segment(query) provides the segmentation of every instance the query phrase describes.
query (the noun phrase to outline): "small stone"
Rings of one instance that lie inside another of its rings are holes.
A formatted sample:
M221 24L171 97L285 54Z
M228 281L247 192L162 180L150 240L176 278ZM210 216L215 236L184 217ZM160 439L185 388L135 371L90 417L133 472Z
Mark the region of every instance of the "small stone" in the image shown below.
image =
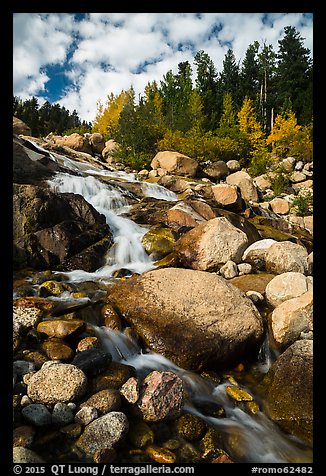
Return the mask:
M91 391L94 393L101 390L108 388L115 389L120 389L123 384L128 380L132 373L131 367L121 363L112 361L108 369L104 371L98 376L93 379L91 383Z
M241 401L250 402L248 401L253 401L253 396L244 390L238 387L231 386L227 386L226 389L227 394L233 399L239 402Z
M226 279L231 279L238 275L238 268L236 263L230 260L228 260L219 270L221 275Z
M134 377L130 377L123 385L120 390L121 395L130 403L136 403L139 398L140 394L140 387L141 383L138 379Z
M98 338L93 336L88 336L79 341L78 345L76 350L79 352L83 352L83 351L100 347L100 342Z
M262 294L256 291L254 291L250 290L246 292L246 295L252 300L254 304L259 304L264 302L264 298Z
M36 432L36 430L31 426L26 425L15 428L13 431L13 446L16 447L18 446L27 448L30 447L33 442L34 436Z
M85 407L91 407L95 408L100 416L107 413L120 410L121 404L121 398L119 392L116 390L109 389L105 389L100 391L93 395L87 400L80 405L81 408Z
M198 439L202 436L206 429L206 425L198 416L190 414L183 414L176 422L176 429L178 434L183 438L189 441L193 441Z
M112 359L111 354L100 349L92 348L79 353L73 358L72 364L79 368L88 376L94 376L99 374L111 363Z
M34 425L39 427L44 426L51 424L52 419L51 414L44 404L32 404L27 406L23 408L21 413L25 419Z
M165 448L160 447L156 445L151 445L146 448L146 452L150 457L151 459L157 463L167 464L176 462L176 455L171 451Z
M21 447L14 447L13 452L13 463L17 464L18 463L28 463L32 464L37 463L44 463L46 462L33 451L27 448Z
M39 292L40 297L57 296L59 296L64 290L61 284L55 281L45 281L40 285Z
M21 407L24 407L33 403L31 399L26 395L23 395L20 402Z
M143 448L154 443L154 433L150 427L144 422L139 422L131 426L129 432L128 437L132 445L138 448Z
M246 407L248 411L252 414L255 414L259 412L260 410L259 406L256 402L252 401L248 402L246 402Z
M34 307L29 308L17 306L13 306L13 321L14 329L16 325L17 326L26 329L34 327L41 318L42 312L38 308Z
M98 411L96 408L88 406L84 406L76 413L75 418L75 422L83 425L86 426L97 418L98 418Z
M117 457L117 453L115 449L113 448L104 448L99 450L98 451L97 449L93 455L93 459L94 463L100 464L103 463L112 463Z
M60 428L60 433L64 434L65 435L69 438L74 439L78 438L81 434L82 430L82 428L81 424L77 423L71 423L67 425Z
M68 405L64 403L59 402L55 404L55 405L52 412L52 423L57 426L64 426L74 421L74 415L72 411L68 406Z
M73 350L69 346L63 339L53 337L46 340L42 343L41 348L43 350L50 360L56 360L64 362L72 360L74 355Z
M253 269L251 264L249 263L241 263L237 265L238 271L239 276L246 274L251 274Z
M13 371L18 375L24 375L35 370L35 366L34 364L30 362L26 362L25 360L21 360L17 361L14 361L13 366Z
M57 337L63 339L71 335L82 332L85 327L85 322L80 319L53 319L51 320L43 321L38 324L37 329L38 332L44 333L50 337Z

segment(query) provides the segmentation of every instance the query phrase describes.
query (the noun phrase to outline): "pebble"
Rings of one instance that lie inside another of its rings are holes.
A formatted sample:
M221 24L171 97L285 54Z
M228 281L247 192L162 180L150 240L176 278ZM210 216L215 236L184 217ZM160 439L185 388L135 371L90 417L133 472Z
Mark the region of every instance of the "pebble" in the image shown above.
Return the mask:
M47 426L45 425L50 425L52 421L52 417L50 412L45 405L36 403L37 404L31 404L27 406L23 407L21 412L24 418L29 422L38 427Z
M94 394L88 399L80 405L81 408L85 406L87 407L91 407L95 408L100 416L107 413L120 410L121 404L121 396L117 390L108 389L104 389Z
M253 396L244 390L238 387L231 386L227 386L226 389L227 394L233 399L237 401L243 401L248 402L253 400Z
M57 426L64 426L74 421L74 414L67 404L61 402L57 402L54 406L52 413L52 423Z
M37 463L45 463L45 461L38 455L33 451L27 448L21 447L15 447L13 450L13 463L17 464L18 463L28 463L32 464Z
M98 418L98 411L96 408L88 406L84 406L76 413L75 418L74 418L76 423L79 423L85 426L87 425L93 421L97 418Z
M156 445L151 445L146 448L146 452L150 457L152 460L158 463L166 464L173 463L176 461L176 455L171 451L165 448L160 447Z
M111 363L112 359L111 354L100 349L95 348L91 348L82 352L77 353L72 362L72 364L79 368L88 376L94 376L99 374Z

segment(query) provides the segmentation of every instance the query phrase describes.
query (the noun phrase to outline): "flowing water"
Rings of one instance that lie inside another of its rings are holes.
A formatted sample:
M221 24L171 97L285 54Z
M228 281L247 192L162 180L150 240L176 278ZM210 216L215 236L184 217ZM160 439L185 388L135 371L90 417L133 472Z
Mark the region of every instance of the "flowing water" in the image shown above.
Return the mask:
M215 427L222 434L225 448L234 459L239 462L280 463L295 462L308 463L312 461L312 450L295 438L285 434L260 411L253 415L233 403L225 391L226 383L217 385L195 373L182 369L163 356L149 351L145 351L123 334L104 327L94 327L103 345L111 354L114 360L133 366L141 379L153 370L170 370L178 374L183 381L188 397L183 410L197 415L211 426ZM123 215L130 209L130 194L119 185L119 181L137 181L135 174L108 170L101 170L89 164L78 162L58 154L50 153L51 158L73 172L57 172L48 183L52 189L61 192L70 192L82 195L99 213L103 214L113 234L113 245L105 256L105 264L93 273L77 270L65 273L69 280L78 282L90 280L110 282L115 271L125 268L131 272L142 273L156 267L143 248L141 241L148 228L137 224ZM177 195L158 185L143 182L141 186L145 196L172 201L177 200ZM255 367L262 374L267 372L275 357L268 344L268 335L260 350ZM222 405L225 411L225 418L219 418L208 416L201 411L200 406L204 403ZM38 149L43 150L37 144L33 143Z

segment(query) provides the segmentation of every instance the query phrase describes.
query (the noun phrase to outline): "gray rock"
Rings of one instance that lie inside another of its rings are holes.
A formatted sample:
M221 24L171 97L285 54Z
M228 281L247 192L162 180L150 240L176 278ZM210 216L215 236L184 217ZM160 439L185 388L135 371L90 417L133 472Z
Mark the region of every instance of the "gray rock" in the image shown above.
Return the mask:
M33 307L29 308L17 306L13 306L13 328L19 332L36 326L40 319L41 319L42 313L38 308Z
M13 362L13 371L18 375L24 375L35 370L35 364L31 362L29 362L22 360L18 360Z
M32 404L27 406L22 409L22 414L25 419L29 422L39 427L44 426L51 424L52 419L50 411L46 407L45 405L41 404Z
M229 260L219 269L221 276L222 276L226 279L231 279L238 275L238 268L236 263L231 260Z
M304 274L296 272L291 272L282 273L278 275L270 281L266 287L266 300L271 306L275 308L283 302L293 298L298 297L304 293L307 292L309 287L311 287L310 282Z
M59 402L60 403L56 403L53 409L52 414L52 423L57 426L62 426L67 425L72 422L74 421L74 416L73 411L69 407L67 404Z
M91 456L95 451L107 448L112 448L122 441L125 437L129 429L129 424L126 415L121 412L111 412L95 420L87 425L84 431L77 441L76 446L85 453Z

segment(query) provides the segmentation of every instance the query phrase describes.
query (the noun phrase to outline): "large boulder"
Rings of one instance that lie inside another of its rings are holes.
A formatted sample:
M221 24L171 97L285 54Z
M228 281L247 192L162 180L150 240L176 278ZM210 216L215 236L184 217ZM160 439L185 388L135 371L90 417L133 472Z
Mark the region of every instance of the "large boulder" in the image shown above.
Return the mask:
M87 271L94 271L102 265L104 253L112 243L112 235L103 215L99 214L81 195L70 193L56 193L41 187L30 185L20 185L14 184L13 216L14 262L16 267L33 266L33 268L46 269L50 267L64 269L83 269Z
M272 273L279 274L289 272L298 272L307 275L309 271L308 260L308 253L305 247L289 241L283 241L272 244L265 253L265 262L266 270Z
M283 302L290 299L297 297L308 291L311 286L310 281L306 276L301 273L295 272L287 272L276 276L269 283L266 288L266 300L271 306L275 308Z
M36 184L43 180L50 179L53 175L55 170L60 168L54 161L50 159L49 154L40 152L27 141L21 138L13 136L13 182L18 183L25 183Z
M53 136L53 141L54 139L55 144L68 147L76 151L83 152L90 154L92 153L92 149L88 139L85 137L77 133L73 133L73 134L66 136L60 137L62 136Z
M163 151L157 153L151 163L151 167L154 169L162 168L166 173L177 175L194 177L196 174L198 166L198 162L194 159L180 153L171 151Z
M308 291L298 296L283 302L274 309L271 316L271 328L274 340L282 349L294 343L300 337L301 333L308 333L313 330L313 293L310 288Z
M242 171L238 171L227 176L226 179L226 183L230 185L235 185L239 187L241 194L242 198L246 201L250 202L258 202L258 195L256 187L253 180L247 172Z
M18 135L23 135L30 136L31 134L31 130L29 126L25 124L22 120L14 116L13 117L13 134Z
M282 353L270 369L263 381L265 392L265 409L272 420L276 422L285 431L293 435L311 442L312 438L313 414L313 342L310 340L298 340Z
M105 146L101 153L104 160L109 164L111 164L117 162L112 155L112 153L118 151L120 147L120 146L117 142L112 139L109 140L105 142ZM121 159L117 160L120 161L120 160Z
M217 161L209 164L205 166L202 170L202 175L205 177L218 181L224 178L228 175L229 175L229 170L227 164L223 161Z
M256 349L263 335L263 324L261 316L251 301L238 289L219 276L204 272L178 268L166 268L154 270L119 283L110 289L108 299L135 329L147 347L154 351L162 354L183 368L192 369L199 369L210 363L221 365L233 362Z
M217 217L206 222L189 231L182 237L178 241L175 246L175 249L181 262L184 266L199 270L214 270L218 269L229 260L239 263L243 253L249 244L247 236L244 232L232 225L226 217Z
M101 154L105 147L105 143L104 138L101 133L93 133L89 138L89 143L91 146L92 152L94 153Z

